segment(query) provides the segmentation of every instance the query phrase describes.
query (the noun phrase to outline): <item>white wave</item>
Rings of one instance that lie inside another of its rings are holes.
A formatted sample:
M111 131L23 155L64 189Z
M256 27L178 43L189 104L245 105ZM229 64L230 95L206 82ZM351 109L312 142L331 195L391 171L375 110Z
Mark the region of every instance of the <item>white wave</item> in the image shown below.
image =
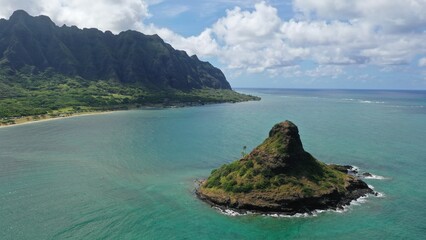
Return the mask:
M383 180L388 178L382 176L371 174L371 176L364 176L362 177L366 179L370 179Z
M363 196L358 198L358 199L352 201L356 204L353 205L357 205L367 202L367 199L369 195L365 196Z
M313 212L309 213L297 213L293 215L280 214L276 213L272 214L262 214L262 216L264 216L276 218L294 218L309 217L313 217L317 216L317 214L316 212Z
M316 217L317 215L316 211L314 211L310 213L298 213L293 215L292 217L298 218L303 217Z
M376 101L364 100L360 100L361 103L369 103L382 104L386 102L383 101Z
M384 198L386 195L383 193L379 192L375 192L375 196L379 198Z
M242 216L250 214L248 213L250 212L246 213L240 213L236 211L229 209L224 209L217 207L212 207L214 208L220 212L221 213L228 216Z
M360 205L361 202L359 202L356 200L352 200L349 205L350 206L356 206Z
M386 102L381 101L377 101L363 100L359 100L360 103L366 103L371 104L369 103L382 104Z
M384 193L374 192L374 194L368 194L365 196L359 197L358 199L352 200L349 204L339 208L335 209L319 210L315 210L311 212L307 213L297 213L293 215L274 213L268 214L264 213L260 215L267 217L280 218L303 218L316 217L320 214L329 212L334 213L344 213L350 210L354 206L358 206L367 202L370 196L374 196L380 198L386 197ZM242 213L229 209L224 209L217 207L213 207L221 213L225 215L234 217L235 216L255 215L259 213L247 211L246 213ZM374 189L374 186L368 185L372 189Z
M382 104L386 102L382 101L376 101L368 100L358 99L348 98L344 98L340 100L345 101L354 102L363 103L372 104L370 103L377 104Z
M380 192L374 191L374 193L370 195L372 195L376 197L381 198L385 197L385 194ZM373 190L375 189L375 187L369 184L368 183L368 187Z
M334 209L320 210L315 210L311 212L307 213L297 213L292 215L282 214L276 214L278 213L270 214L262 214L262 216L272 217L277 218L305 218L316 217L320 214L329 212L336 213L343 213L348 211L349 207L349 204L348 206L344 206L341 208Z
M364 197L359 198L359 199L351 201L349 205L346 205L340 208L335 209L319 210L315 210L311 212L307 213L297 213L292 215L275 213L269 214L266 213L260 214L262 216L276 218L305 218L316 217L320 214L327 213L339 213L339 214L347 212L351 207L352 206L359 205L366 202L365 197ZM233 217L238 216L242 216L256 214L258 214L250 212L244 213L237 212L230 209L222 209L217 207L213 207L216 209L222 214Z
M359 167L355 166L351 166L350 170L349 168L348 171L348 172L352 173L356 173L359 172Z
M349 206L346 206L341 209L340 209L333 210L333 212L337 213L341 213L339 214L347 212L349 208Z

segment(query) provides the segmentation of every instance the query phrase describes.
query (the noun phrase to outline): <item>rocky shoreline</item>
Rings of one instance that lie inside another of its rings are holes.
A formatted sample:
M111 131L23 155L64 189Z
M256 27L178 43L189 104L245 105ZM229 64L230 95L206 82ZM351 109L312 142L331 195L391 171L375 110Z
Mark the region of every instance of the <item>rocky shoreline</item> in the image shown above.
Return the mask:
M251 213L262 214L278 214L282 215L309 214L318 210L338 210L350 205L351 202L367 195L377 195L377 193L369 187L366 183L359 179L355 179L347 188L348 192L342 193L335 191L325 195L317 197L303 198L283 199L276 201L271 201L269 205L263 206L259 206L249 203L231 202L230 198L213 198L206 195L199 191L199 187L203 184L205 180L201 181L198 181L195 193L198 198L213 207L219 208L224 211L229 209L241 214ZM264 199L268 201L273 199ZM344 168L348 166L340 166Z

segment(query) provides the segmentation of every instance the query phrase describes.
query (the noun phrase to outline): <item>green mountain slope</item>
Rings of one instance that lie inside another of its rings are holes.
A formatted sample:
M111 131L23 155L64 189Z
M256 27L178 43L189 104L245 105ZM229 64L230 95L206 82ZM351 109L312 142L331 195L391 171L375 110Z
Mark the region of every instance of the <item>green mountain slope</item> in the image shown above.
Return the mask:
M156 35L149 36L135 31L126 31L116 35L108 31L104 32L94 29L80 29L74 26L70 27L66 26L58 27L46 16L33 17L18 9L8 20L0 19L0 118L14 117L43 114L55 114L66 108L72 112L84 109L114 109L153 104L169 105L187 103L234 102L258 99L254 97L240 94L233 91L221 70L206 62L200 61L195 55L190 57L183 51L176 50Z
M22 71L24 68L33 72L42 72L51 67L55 72L69 76L79 76L85 79L94 80L107 80L114 79L124 83L138 83L147 88L157 88L161 89L168 88L184 90L195 89L206 87L218 89L232 89L222 72L208 63L200 61L196 56L189 57L184 51L175 50L156 35L149 36L135 31L126 31L116 35L109 32L102 32L96 29L78 29L77 27L57 26L46 16L33 17L21 10L17 10L9 19L0 21L0 61L3 67L9 67L11 71Z

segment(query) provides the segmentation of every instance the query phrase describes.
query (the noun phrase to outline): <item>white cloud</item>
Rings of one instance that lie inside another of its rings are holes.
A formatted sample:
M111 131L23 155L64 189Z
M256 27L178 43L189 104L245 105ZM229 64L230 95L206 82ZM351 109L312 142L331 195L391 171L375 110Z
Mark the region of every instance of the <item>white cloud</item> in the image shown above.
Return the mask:
M227 44L238 44L245 41L250 41L254 39L261 40L265 40L275 33L279 31L281 21L277 14L277 9L262 3L255 5L255 10L251 12L247 11L243 11L238 7L232 10L228 10L226 17L218 20L213 26L214 32L217 36Z
M296 72L305 76L339 76L344 73L344 65L378 65L382 67L410 63L418 56L426 56L426 0L400 0L396 1L382 0L359 0L355 1L335 0L293 0L294 17L290 19L284 19L280 17L277 6L278 2L274 0L260 2L256 0L204 1L201 5L218 6L217 3L240 6L226 11L226 15L204 29L200 34L187 37L182 36L169 29L150 24L145 24L144 20L150 17L149 6L166 2L162 0L115 0L93 1L89 3L85 0L14 0L0 0L0 17L9 17L13 10L23 9L34 15L44 14L49 16L58 24L76 25L80 27L94 27L115 32L130 29L139 30L147 34L158 34L175 48L185 50L190 54L196 54L202 57L216 57L229 68L237 72L245 71L250 73L267 72L272 74ZM317 63L310 71L303 71L295 67L304 61ZM172 13L179 14L189 9L183 5ZM418 61L418 66L426 66L426 60L423 58Z
M294 60L308 54L305 49L297 47L290 47L285 42L280 31L282 22L277 13L276 9L263 2L255 5L255 9L252 12L244 11L237 7L232 10L227 11L227 15L216 22L212 28L212 33L221 45L221 49L219 57L224 62L232 69L245 69L250 72L262 72L270 68L277 68L289 65L293 65Z
M28 12L32 14L40 14L41 9L40 5L41 5L40 1L36 0L17 0L13 1L7 0L0 0L0 7L1 5L0 12L0 18L5 18L5 19L9 18L14 11L20 9L26 10Z
M301 67L297 65L292 66L287 66L277 69L268 69L268 73L272 76L281 78L285 77L290 78L299 77L322 78L326 77L334 79L346 74L345 73L343 67L344 66L334 65L319 65L314 68L305 70L301 69Z
M190 55L196 54L202 56L213 56L218 55L219 46L214 38L212 38L211 29L208 28L201 33L197 36L184 37L166 28L160 28L152 24L146 25L141 24L136 28L146 34L157 34L162 37L165 41L170 43L174 48L179 49L183 49Z
M426 67L426 58L421 58L420 60L419 58L418 65L418 66L422 67Z
M115 0L93 1L89 2L86 0L28 0L30 1L22 0L13 1L7 0L0 0L1 9L0 10L0 17L7 18L11 15L14 10L21 9L25 10L33 15L46 15L50 17L59 25L65 24L70 25L75 25L79 27L95 27L104 30L110 30L116 33L123 30L135 29L142 20L150 16L147 2L142 0Z
M167 8L164 8L161 12L161 14L170 18L175 17L181 14L190 10L190 7L185 5L180 5L176 6L172 6Z
M226 16L218 20L212 27L213 38L217 39L220 44L219 58L230 68L247 70L249 72L260 72L271 69L290 66L298 63L303 60L313 61L321 65L337 65L360 64L389 65L407 64L418 54L426 54L426 33L418 26L425 26L426 22L421 9L426 10L425 1L404 0L404 10L399 11L397 7L403 7L399 3L394 5L382 0L372 3L368 1L341 1L333 0L319 1L295 0L294 5L295 9L305 15L303 18L286 20L280 18L277 9L265 2L257 3L252 11L244 10L237 7L232 10L228 10Z
M390 65L407 64L418 54L426 54L426 34L422 32L401 33L393 31L382 31L385 27L382 22L377 23L370 19L369 11L365 11L349 9L347 14L352 17L345 20L338 20L344 16L339 11L352 6L343 1L336 2L332 1L301 1L295 1L295 7L302 11L300 6L305 2L307 7L303 10L308 17L315 12L316 18L293 19L287 20L281 19L276 8L265 2L255 4L253 10L244 10L238 7L227 11L225 16L219 19L210 27L197 36L185 37L178 35L167 29L150 26L148 33L157 33L175 47L186 50L190 53L205 56L216 56L229 68L238 72L242 70L250 73L267 72L274 74L288 71L289 67L294 66L305 60L316 62L320 66L302 74L313 77L326 76L336 77L344 72L342 65L360 65L371 64L385 66ZM328 21L327 14L334 15L337 20ZM419 16L410 22L422 22L423 16ZM388 6L381 6L386 2L380 1L381 5L373 4L375 8ZM388 23L386 29L392 29L392 24ZM360 4L356 9L361 9L366 4ZM282 72L278 69L287 69ZM382 15L380 19L386 19ZM412 6L419 7L413 3ZM147 31L145 27L142 31ZM379 26L382 30L378 31Z
M323 0L319 1L315 0L294 0L294 9L302 13L305 18L310 19L343 20L344 21L350 19L359 19L366 22L373 23L382 30L389 31L409 31L425 29L426 16L424 13L426 10L426 1L422 0L400 0L396 1L382 0L359 0L355 1L333 0Z
M279 17L276 9L263 2L256 4L253 12L241 10L238 6L232 10L228 10L226 16L218 20L211 28L207 28L200 34L196 36L183 37L165 28L159 28L153 25L141 25L139 30L151 34L156 33L176 48L185 50L190 54L196 54L200 56L216 56L230 69L247 71L251 73L263 72L267 69L273 69L296 64L292 61L306 56L308 52L306 49L297 47L289 47L284 41L281 36L280 29L282 22Z
M309 76L314 78L325 77L329 77L336 78L343 74L344 74L344 72L342 66L330 65L320 65L315 68L311 70L307 70L305 73L306 76Z

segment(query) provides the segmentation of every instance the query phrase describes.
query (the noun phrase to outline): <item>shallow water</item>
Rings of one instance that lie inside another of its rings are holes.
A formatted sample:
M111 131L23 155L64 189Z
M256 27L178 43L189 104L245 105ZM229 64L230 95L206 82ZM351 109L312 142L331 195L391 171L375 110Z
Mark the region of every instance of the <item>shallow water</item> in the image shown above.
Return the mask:
M331 239L421 239L426 233L425 207L426 191L422 185L426 180L426 91L270 90L242 89L241 91L261 96L263 101L161 110L138 110L49 121L0 129L0 239L260 239L295 239L300 238ZM298 125L305 149L323 162L354 165L384 179L365 179L384 197L370 197L342 212L328 212L291 218L256 215L228 216L200 201L194 195L194 180L208 176L211 170L225 163L238 159L244 145L251 149L262 142L273 124L287 119L291 120Z

